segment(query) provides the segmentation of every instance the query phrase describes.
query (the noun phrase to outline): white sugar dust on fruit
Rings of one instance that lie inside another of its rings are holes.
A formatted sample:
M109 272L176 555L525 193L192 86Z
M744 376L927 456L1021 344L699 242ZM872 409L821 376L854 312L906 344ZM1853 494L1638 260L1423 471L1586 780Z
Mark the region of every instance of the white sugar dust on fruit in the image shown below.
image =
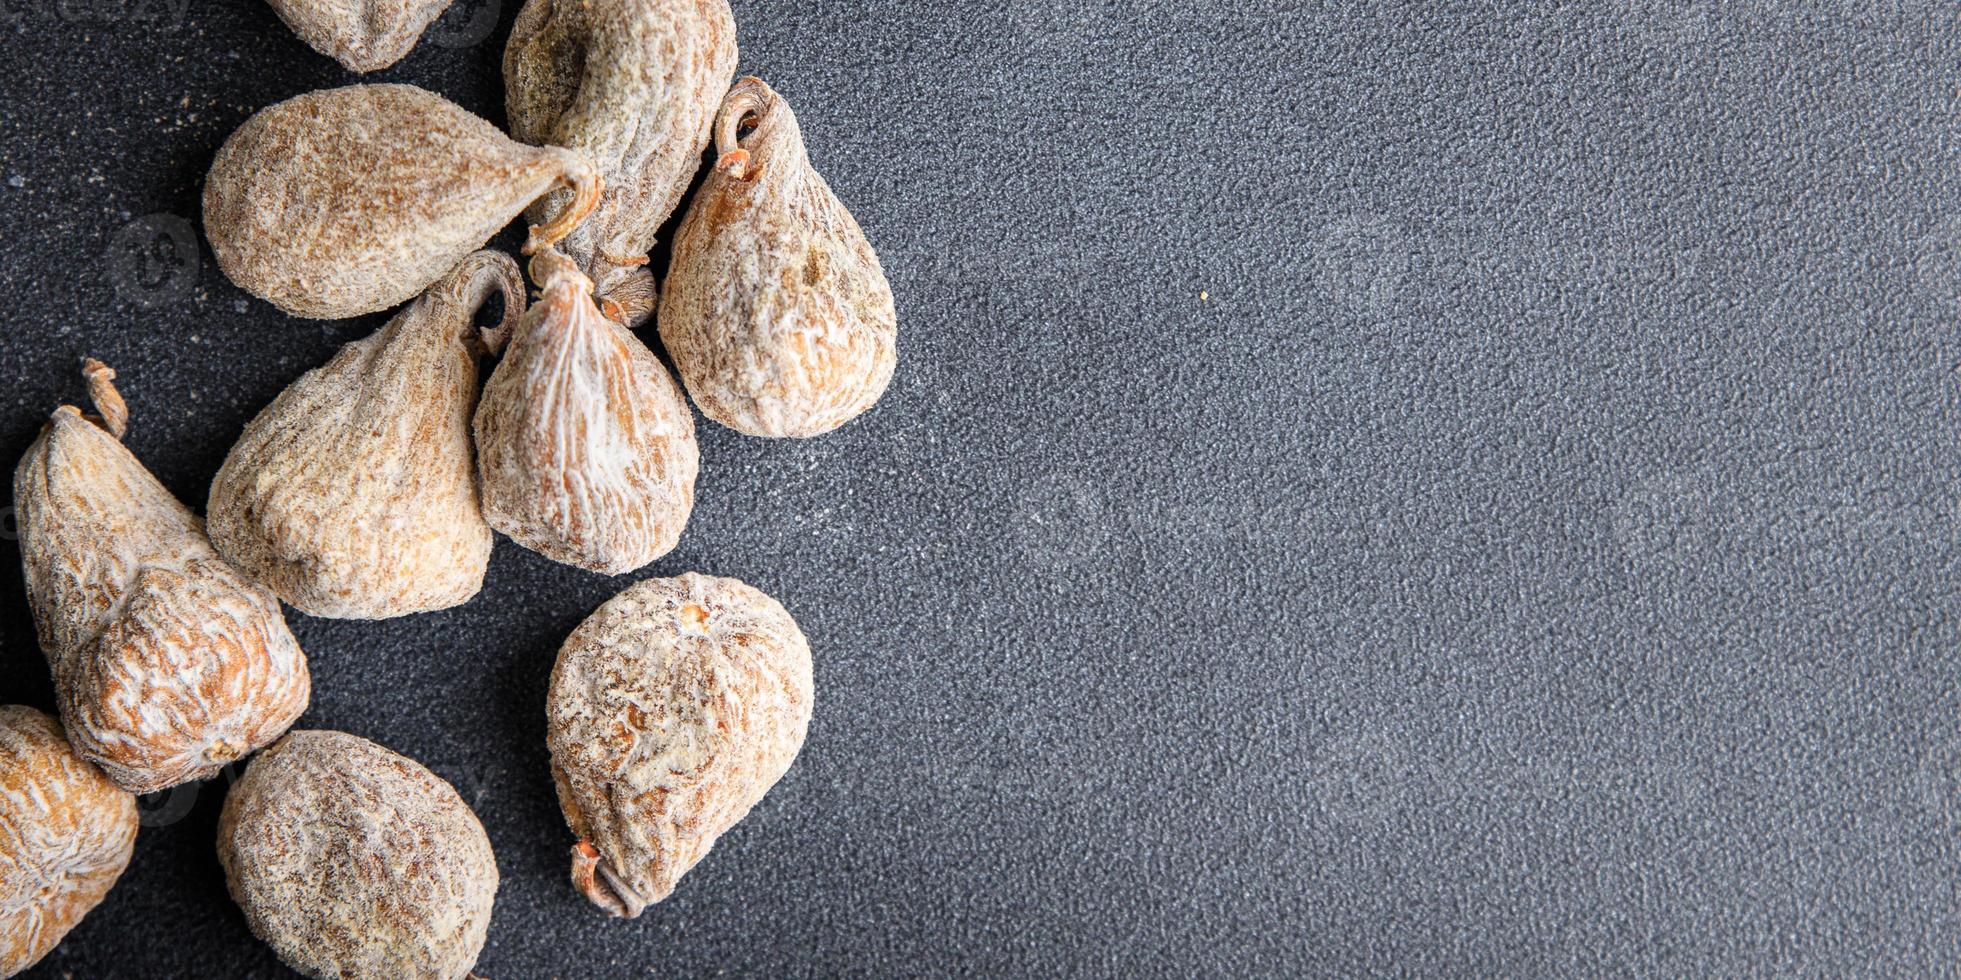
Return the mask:
M636 583L603 605L567 638L553 670L547 710L547 736L561 808L578 841L572 853L574 883L591 901L612 915L630 918L671 894L678 880L777 783L794 761L804 741L814 704L811 655L802 631L778 601L739 580L691 574Z

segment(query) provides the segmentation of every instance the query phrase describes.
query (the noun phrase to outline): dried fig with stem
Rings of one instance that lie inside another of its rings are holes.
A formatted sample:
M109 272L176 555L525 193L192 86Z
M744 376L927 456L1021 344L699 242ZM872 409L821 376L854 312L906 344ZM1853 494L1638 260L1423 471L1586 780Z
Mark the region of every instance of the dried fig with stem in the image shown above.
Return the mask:
M12 977L40 961L101 900L120 877L131 857L140 819L135 797L109 780L99 769L75 755L56 719L26 706L0 706L0 977Z
M99 416L91 418L69 405L58 409L16 469L14 488L27 595L52 672L64 727L77 752L130 792L147 793L215 774L222 766L270 742L289 727L309 703L310 679L304 655L286 626L276 596L239 573L212 548L198 519L163 487L121 443L128 415L108 367L90 360L84 369Z
M485 943L500 874L481 822L449 784L414 761L357 736L333 731L294 731L257 757L228 795L219 822L218 853L232 895L253 929L292 968L314 978L397 980L457 980L469 974Z
M737 82L722 104L715 126L716 162L678 230L658 319L659 333L690 394L706 416L749 435L807 437L833 430L871 407L886 389L895 368L896 318L893 296L878 260L854 218L809 163L795 117L781 96L752 76Z
M365 73L385 68L400 60L413 48L423 31L443 13L452 0L269 0L276 13L298 37L319 53L334 58L350 71Z
M583 154L557 147L533 147L513 141L489 123L433 93L409 85L370 83L308 93L263 109L240 126L217 152L202 197L205 226L217 263L236 284L296 317L341 318L382 310L409 300L481 246L533 202L555 188L569 188L569 202L550 222L532 227L527 252L562 239L584 218L600 197L600 173Z
M212 484L207 519L210 538L220 552L302 612L336 618L379 619L460 605L481 590L493 536L480 511L470 427L477 399L479 340L473 314L493 295L502 295L505 330L526 307L522 274L508 255L487 250L474 253L373 335L345 346L329 363L299 378L248 425Z
M579 841L572 853L574 883L592 902L613 915L631 918L671 893L678 879L706 855L717 838L743 818L791 766L804 740L813 707L812 664L806 638L779 602L739 580L691 574L636 583L607 602L570 634L554 666L548 701L548 741L561 809Z
M490 525L524 546L561 562L610 575L644 566L674 548L690 514L699 462L692 417L678 386L652 352L622 325L603 316L593 303L591 281L556 249L545 249L531 260L531 273L542 292L514 329L502 358L486 385L474 419L483 512Z
M604 190L596 210L558 246L593 280L601 310L632 328L652 314L656 296L652 274L644 267L658 230L674 212L698 168L715 112L737 66L735 22L727 0L528 0L516 20L503 60L508 112L512 136L526 143L567 147L587 154L602 171ZM556 192L531 206L531 220L547 224L573 203L569 192Z

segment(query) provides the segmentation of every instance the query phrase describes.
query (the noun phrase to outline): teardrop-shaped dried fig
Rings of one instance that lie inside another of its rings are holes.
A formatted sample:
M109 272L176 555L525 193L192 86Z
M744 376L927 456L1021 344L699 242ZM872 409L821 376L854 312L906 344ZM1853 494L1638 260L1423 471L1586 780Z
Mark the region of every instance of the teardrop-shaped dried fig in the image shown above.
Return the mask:
M727 0L529 0L516 20L503 62L511 133L525 143L566 147L586 153L602 170L604 191L597 209L558 246L593 279L601 310L632 328L652 314L656 296L646 261L659 229L674 212L698 168L716 109L737 66L735 25ZM570 194L558 192L532 206L532 220L547 223L572 203Z
M483 393L474 422L483 510L490 525L522 545L558 561L607 574L619 574L644 566L674 548L691 512L699 462L692 417L678 386L655 356L632 333L594 307L591 282L562 254L549 248L532 259L531 272L543 292L519 322Z
M591 209L600 192L598 171L584 155L557 147L532 147L511 140L489 123L439 96L410 85L370 84L311 92L265 108L246 121L222 146L213 162L204 192L204 223L217 263L236 284L295 316L337 319L377 311L408 301L496 234L531 203L557 187L570 187L571 203L550 223L532 227L527 252L563 238Z
M130 861L140 820L135 798L74 753L57 721L44 713L22 706L0 706L0 977L11 977L38 962L106 895Z
M716 122L717 163L692 201L676 238L658 321L660 335L690 394L708 417L749 435L806 437L833 430L871 407L886 389L895 368L896 316L892 293L877 258L853 217L809 164L796 120L787 104L760 79L738 81L723 103Z
M548 740L561 809L580 842L573 849L573 881L595 904L616 916L636 917L644 907L668 897L679 878L705 856L718 837L743 818L791 766L804 740L813 707L812 662L806 638L779 602L739 580L691 574L636 583L603 605L569 636L554 666L548 703Z
M425 29L449 6L452 0L269 0L274 10L296 35L315 50L334 59L353 72L370 72L393 65L411 50Z
M510 257L488 249L473 254L376 333L344 347L330 362L295 381L248 425L212 484L207 516L209 534L218 551L302 612L336 618L379 619L459 605L479 592L492 548L492 532L481 515L470 429L477 396L479 339L473 324L474 311L492 295L502 293L506 325L521 315L525 306L523 276Z
M500 874L481 822L450 785L414 761L357 736L331 731L294 731L258 756L229 794L220 819L218 853L232 895L253 929L287 964L310 977L355 980L459 980L469 974L485 943Z
M64 727L77 752L131 792L146 793L211 775L241 756L270 742L291 725L310 700L310 679L304 655L283 620L277 597L241 574L212 549L200 520L171 495L120 442L127 416L109 369L91 360L85 368L100 418L88 418L72 406L59 408L16 469L14 489L27 592L43 649L49 659Z

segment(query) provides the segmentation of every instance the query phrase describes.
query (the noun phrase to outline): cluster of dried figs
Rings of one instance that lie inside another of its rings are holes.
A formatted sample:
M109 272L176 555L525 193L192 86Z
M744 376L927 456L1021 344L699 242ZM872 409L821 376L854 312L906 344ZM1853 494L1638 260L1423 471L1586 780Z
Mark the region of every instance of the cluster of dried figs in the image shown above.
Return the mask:
M313 977L466 977L486 942L499 871L482 825L454 789L416 762L349 733L289 730L311 701L307 659L284 622L281 601L311 616L379 620L461 605L480 592L496 532L558 562L610 575L639 570L674 549L691 514L700 459L689 396L707 417L747 435L808 438L840 427L876 403L894 374L896 322L892 292L862 229L811 164L792 109L759 78L736 79L736 27L727 0L527 0L503 57L510 135L441 96L407 84L359 84L302 94L255 113L218 149L204 189L204 225L219 265L235 283L295 317L345 318L405 305L380 329L299 378L247 425L212 482L203 521L167 490L122 443L130 417L108 367L90 360L82 370L93 411L61 406L16 468L14 488L27 593L58 696L59 720L25 707L0 707L0 978L32 966L106 893L129 861L137 830L135 795L205 778L257 751L225 802L217 854L248 925L292 967ZM664 897L788 770L801 748L814 705L807 639L780 603L743 582L691 573L634 583L596 611L564 642L550 680L546 730L577 890L609 914L630 918ZM448 0L271 0L278 14L306 42L356 72L384 68L404 56ZM486 244L518 216L529 219L528 268ZM657 231L682 214L663 281L649 265ZM652 324L679 373L679 383L635 331ZM714 162L688 200L708 149Z

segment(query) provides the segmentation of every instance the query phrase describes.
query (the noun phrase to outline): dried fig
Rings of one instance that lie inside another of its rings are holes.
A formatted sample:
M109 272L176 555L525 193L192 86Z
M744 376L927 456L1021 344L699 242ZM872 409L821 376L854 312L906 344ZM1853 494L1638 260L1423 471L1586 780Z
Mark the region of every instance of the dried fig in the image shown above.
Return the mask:
M474 422L484 516L494 529L555 560L609 575L644 566L674 548L691 511L699 459L692 419L680 390L659 361L629 330L602 315L593 303L591 281L556 249L545 249L531 260L531 273L543 291L517 325L502 358L487 383Z
M357 736L331 731L295 731L261 753L231 790L220 817L218 853L233 898L242 909L252 930L289 965L309 977L390 980L457 980L469 974L485 943L500 874L481 822L450 785L414 761Z
M803 742L813 707L812 666L807 641L780 603L739 580L691 574L636 583L603 605L571 634L559 654L550 683L547 736L561 809L579 842L573 849L573 881L590 900L613 915L631 918L670 894L679 878L706 855L717 838L745 816L791 766Z
M658 321L660 334L690 394L706 416L748 435L806 437L833 430L871 407L886 389L895 368L896 317L893 297L878 260L853 217L808 162L796 119L787 104L761 80L751 77L738 82L723 101L714 129L718 161L691 203L676 237Z
M240 126L216 153L202 198L206 231L219 266L239 286L297 317L347 318L392 307L413 297L496 234L529 204L556 187L570 187L570 202L552 222L532 227L527 252L559 240L583 219L599 198L599 172L584 155L562 148L528 146L509 139L489 123L439 96L410 85L370 83L308 93L263 109Z
M333 58L353 72L369 72L389 67L410 52L425 29L450 5L451 0L270 0L272 8L297 36L318 52Z
M727 0L529 0L517 17L503 62L512 136L526 143L567 147L587 154L602 170L604 191L596 210L559 245L593 280L602 311L632 328L652 314L656 296L652 275L644 266L658 230L674 212L698 168L716 109L737 66L735 23ZM531 206L531 219L546 224L572 204L570 193L557 192Z
M0 977L11 977L40 961L104 897L128 865L140 821L135 797L115 785L97 768L76 756L54 718L24 706L0 706Z
M248 425L212 484L207 519L210 538L220 552L301 611L331 618L379 619L459 605L479 592L492 548L492 534L480 511L470 429L477 396L479 346L472 315L494 293L502 293L506 325L522 314L525 305L523 276L509 256L489 250L474 253L375 334L347 345L327 364L300 377Z
M306 659L287 627L275 595L241 575L212 548L198 519L166 490L120 442L128 417L109 368L90 360L85 369L99 417L89 418L70 405L58 409L16 469L14 490L28 599L52 672L63 723L77 752L126 789L141 794L212 775L229 762L272 741L304 711L311 693Z

